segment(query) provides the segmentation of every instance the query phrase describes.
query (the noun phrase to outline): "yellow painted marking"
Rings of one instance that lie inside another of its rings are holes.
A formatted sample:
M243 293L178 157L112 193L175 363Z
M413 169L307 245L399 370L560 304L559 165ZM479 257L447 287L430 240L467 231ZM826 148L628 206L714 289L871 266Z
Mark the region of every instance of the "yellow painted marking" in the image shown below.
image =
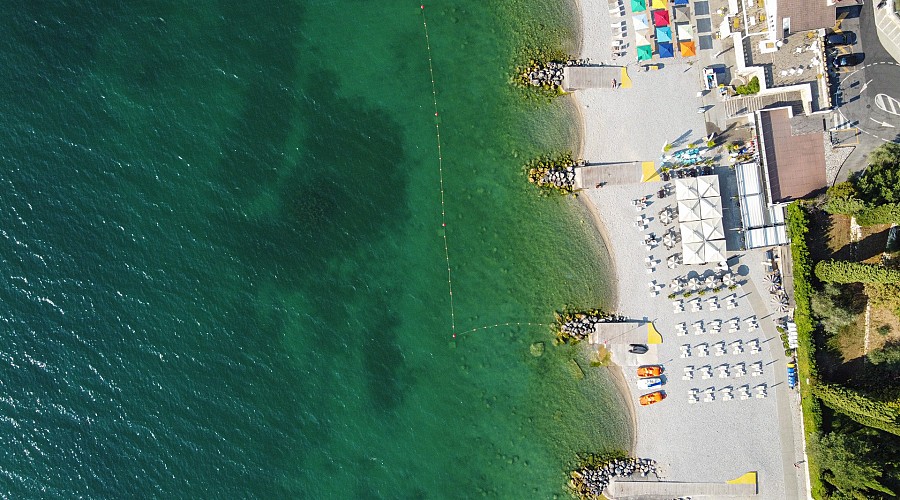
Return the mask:
M660 344L663 342L661 334L656 330L652 322L648 324L648 337L647 344Z
M620 81L621 83L620 88L632 88L632 81L628 75L626 67L622 67L621 70Z
M833 30L836 34L842 32L841 28L841 24L844 19L849 15L849 12L842 12L844 13L840 14L836 20L835 26Z
M642 162L642 182L656 182L661 180L660 176L656 169L655 162L650 161L648 162Z
M753 471L754 472L749 472L733 480L726 481L729 484L757 484L757 472Z

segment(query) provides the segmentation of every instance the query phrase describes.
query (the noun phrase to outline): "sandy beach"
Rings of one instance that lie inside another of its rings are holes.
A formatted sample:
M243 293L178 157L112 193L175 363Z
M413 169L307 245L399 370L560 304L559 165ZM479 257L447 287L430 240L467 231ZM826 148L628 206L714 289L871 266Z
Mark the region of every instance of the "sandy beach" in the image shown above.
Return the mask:
M794 439L798 434L797 395L784 384L786 361L765 290L765 250L740 251L738 239L729 240L729 264L743 284L741 289L714 294L722 302L733 293L737 304L733 309L709 310L705 302L702 311L674 314L668 288L651 297L649 282L668 284L674 277L703 276L712 273L715 265L666 267L665 260L672 252L659 246L648 252L640 241L647 232L662 234L667 228L655 217L661 208L674 204L674 199L655 199L663 182L635 183L582 190L578 197L586 206L611 255L610 285L614 286L614 311L629 318L652 322L664 339L644 358L619 359L611 372L624 398L632 403L629 409L634 427L632 455L657 460L664 481L727 482L750 472L758 473L758 498L798 498L804 496L800 472L793 464L803 458ZM682 60L670 59L664 71L642 72L633 57L627 66L635 85L632 89L580 89L573 96L581 125L579 156L594 165L610 162L658 162L663 144L672 143L677 147L703 140L707 130L703 115L695 112L700 103L696 96L701 69ZM578 1L581 45L579 56L597 64L610 61L610 17L606 3ZM665 366L667 400L648 407L637 406L638 389L634 365L657 362ZM739 318L742 328L737 332L676 335L677 324L724 322ZM728 348L723 356L684 357L679 351L686 345L695 350L704 345L711 348L721 342ZM764 385L768 396L726 400L723 391L738 393L744 385L751 391ZM715 401L689 403L690 392L713 389ZM759 376L737 375L735 368L752 366L758 363L764 368ZM651 220L648 232L638 231L631 222L642 213ZM724 184L733 183L734 173L729 167L717 167L716 172ZM643 212L636 210L631 201L648 195L651 202ZM649 274L644 263L645 256L660 264ZM759 329L747 329L745 321L751 318L759 319ZM759 349L737 350L734 345L756 345ZM714 373L709 377L699 375L706 366ZM723 200L733 189L723 184ZM644 110L662 110L651 114Z

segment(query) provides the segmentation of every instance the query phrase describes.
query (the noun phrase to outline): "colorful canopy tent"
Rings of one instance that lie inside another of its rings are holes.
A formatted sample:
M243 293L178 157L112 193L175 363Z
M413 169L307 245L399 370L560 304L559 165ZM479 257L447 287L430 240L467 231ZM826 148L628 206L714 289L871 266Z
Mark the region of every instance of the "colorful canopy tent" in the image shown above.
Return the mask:
M672 37L671 28L667 27L660 27L656 28L656 35L657 41L661 43L664 42L672 42Z
M648 26L648 21L646 13L640 13L632 16L634 29L637 30L641 30L648 29L649 25Z
M658 27L665 26L669 26L669 16L668 11L664 10L654 10L652 13L653 24Z
M712 175L697 177L696 180L696 189L699 197L719 197L720 195L719 181L718 176Z
M678 214L681 224L692 221L699 221L701 217L699 205L699 200L693 199L695 200L678 200Z
M667 0L651 0L651 8L654 9L666 9L667 7Z
M679 178L675 180L676 199L681 200L696 199L700 198L700 194L698 190L697 178L691 177Z
M676 29L677 39L681 41L689 41L693 39L693 30L692 26L688 23L675 23Z
M674 19L681 21L686 21L690 22L691 18L689 7L685 6L677 6L673 9Z
M634 12L641 12L646 10L646 0L631 0L631 10Z
M674 48L672 44L668 42L658 43L658 50L660 58L670 58L674 57Z
M688 0L674 0L674 5L679 6L684 6L688 5Z
M684 57L690 57L696 55L696 49L695 45L693 41L689 41L685 42L679 42L679 50L683 58Z
M652 58L652 47L649 45L641 45L637 47L637 53L638 61L648 60Z
M647 38L642 32L635 32L635 46L650 46L651 42Z
M703 224L699 221L687 221L680 224L681 239L683 243L690 243L703 242L705 239L703 233Z

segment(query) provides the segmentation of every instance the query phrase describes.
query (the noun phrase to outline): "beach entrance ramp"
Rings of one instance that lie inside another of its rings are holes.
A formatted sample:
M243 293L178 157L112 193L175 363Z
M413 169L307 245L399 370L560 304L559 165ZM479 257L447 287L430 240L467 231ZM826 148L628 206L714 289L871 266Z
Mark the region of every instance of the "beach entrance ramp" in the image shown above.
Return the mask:
M568 66L563 69L563 90L570 91L588 89L604 89L627 88L631 88L631 80L628 75L625 67L619 66Z
M752 499L757 497L758 491L756 473L751 472L736 480L723 483L687 482L643 480L634 480L615 478L611 479L606 491L607 497L613 500L642 499L702 498L707 499Z

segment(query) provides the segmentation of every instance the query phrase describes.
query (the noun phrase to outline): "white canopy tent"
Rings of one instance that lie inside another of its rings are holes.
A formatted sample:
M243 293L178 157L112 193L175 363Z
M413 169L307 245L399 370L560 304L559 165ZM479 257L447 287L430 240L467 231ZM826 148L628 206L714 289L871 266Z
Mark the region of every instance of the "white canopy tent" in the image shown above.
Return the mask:
M726 261L725 250L725 239L718 239L716 240L706 240L703 247L704 259L705 262L722 262Z
M705 176L697 177L697 191L700 197L703 198L720 197L720 190L718 177L714 175L709 175Z
M704 197L699 200L699 206L701 219L711 219L722 218L721 198L717 197Z
M698 199L700 196L697 187L697 178L691 177L681 178L675 180L676 198L678 200Z
M686 200L678 200L678 213L680 222L700 221L701 217L700 208L698 199L690 199Z
M681 231L682 241L686 243L704 242L703 225L701 221L690 221L681 223Z
M704 240L715 240L724 239L724 231L721 217L717 219L709 219L700 221L702 235Z
M693 243L683 243L682 247L683 251L683 255L682 262L687 265L694 264L701 264L706 263L704 256L704 242L695 242Z

